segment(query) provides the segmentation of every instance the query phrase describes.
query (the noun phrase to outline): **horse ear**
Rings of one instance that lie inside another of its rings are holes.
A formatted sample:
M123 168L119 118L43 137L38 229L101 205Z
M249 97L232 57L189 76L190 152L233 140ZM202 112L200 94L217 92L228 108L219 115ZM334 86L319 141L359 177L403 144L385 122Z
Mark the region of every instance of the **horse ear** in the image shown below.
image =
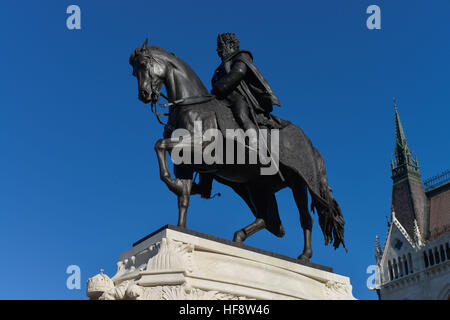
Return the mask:
M147 37L144 43L141 48L142 49L146 49L148 44L148 39Z

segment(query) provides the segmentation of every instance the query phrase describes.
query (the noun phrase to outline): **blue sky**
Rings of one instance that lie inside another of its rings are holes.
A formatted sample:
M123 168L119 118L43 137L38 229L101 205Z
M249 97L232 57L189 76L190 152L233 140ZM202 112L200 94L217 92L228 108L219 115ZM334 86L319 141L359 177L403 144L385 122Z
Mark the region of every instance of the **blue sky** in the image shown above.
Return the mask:
M316 222L313 234L314 262L334 267L335 272L351 277L355 298L376 300L376 294L366 289L366 268L374 262L374 244L377 233L384 242L391 195L390 157L394 149L394 111L392 99L395 95L410 147L417 153L423 177L427 178L449 168L450 43L449 2L445 0L423 1L342 0L338 1L228 1L225 8L212 1L110 1L2 1L0 13L1 44L0 57L0 205L1 299L85 299L85 282L102 268L112 277L119 254L130 248L133 242L164 225L177 223L176 199L160 180L153 146L163 131L146 106L137 100L137 85L128 62L129 54L148 37L151 43L173 52L190 64L209 89L211 76L219 61L215 51L217 32L235 32L241 40L241 47L252 51L255 61L283 104L274 113L301 126L325 158L329 181L347 222L345 238L350 252L323 246L323 236ZM216 183L213 192L222 192L222 197L206 201L194 196L189 211L188 228L231 240L235 231L251 222L253 217L242 201L229 189ZM277 194L281 218L286 229L286 236L280 240L264 230L245 241L249 245L294 257L301 252L303 241L297 210L290 191L286 189ZM67 290L66 285L66 267L73 264L81 266L82 290ZM81 30L67 30L66 25L66 7L75 3L81 7ZM373 3L381 7L381 30L367 30L365 9Z

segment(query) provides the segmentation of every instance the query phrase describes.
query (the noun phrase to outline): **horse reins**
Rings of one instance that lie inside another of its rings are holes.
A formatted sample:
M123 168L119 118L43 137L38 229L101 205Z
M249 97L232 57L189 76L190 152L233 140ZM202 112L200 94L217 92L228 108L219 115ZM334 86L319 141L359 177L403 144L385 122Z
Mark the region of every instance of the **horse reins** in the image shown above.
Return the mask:
M166 125L160 118L160 116L169 116L171 112L167 113L161 113L157 111L157 105L164 108L171 107L179 107L188 105L205 103L210 101L216 97L213 95L202 95L189 97L180 99L173 101L166 96L162 93L159 93L157 102L153 101L151 103L151 111L156 117L158 121L161 125ZM161 96L169 102L164 104L159 103L159 97ZM196 101L199 99L203 99L204 100ZM188 100L195 100L191 102Z

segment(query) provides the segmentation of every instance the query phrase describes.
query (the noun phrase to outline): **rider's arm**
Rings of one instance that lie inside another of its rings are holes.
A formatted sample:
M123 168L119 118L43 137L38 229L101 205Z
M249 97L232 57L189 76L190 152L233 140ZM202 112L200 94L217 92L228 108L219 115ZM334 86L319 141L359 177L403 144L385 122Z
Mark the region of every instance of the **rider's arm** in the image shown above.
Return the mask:
M244 78L247 71L247 67L244 62L238 60L238 61L234 62L231 67L230 72L215 83L212 89L212 93L218 97L223 98L227 96L239 85L240 81Z

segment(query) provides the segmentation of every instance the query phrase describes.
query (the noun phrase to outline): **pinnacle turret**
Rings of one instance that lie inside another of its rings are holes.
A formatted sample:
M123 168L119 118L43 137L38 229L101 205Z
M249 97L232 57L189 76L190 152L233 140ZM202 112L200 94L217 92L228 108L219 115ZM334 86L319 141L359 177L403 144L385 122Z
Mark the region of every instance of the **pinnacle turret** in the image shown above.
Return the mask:
M382 254L382 250L380 244L378 234L376 237L375 243L376 241L375 248L376 246L375 251L375 256L377 263L381 260Z

